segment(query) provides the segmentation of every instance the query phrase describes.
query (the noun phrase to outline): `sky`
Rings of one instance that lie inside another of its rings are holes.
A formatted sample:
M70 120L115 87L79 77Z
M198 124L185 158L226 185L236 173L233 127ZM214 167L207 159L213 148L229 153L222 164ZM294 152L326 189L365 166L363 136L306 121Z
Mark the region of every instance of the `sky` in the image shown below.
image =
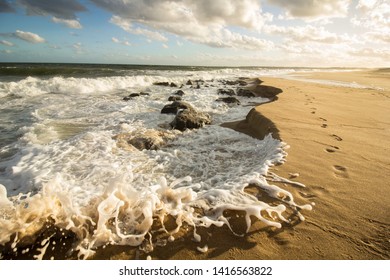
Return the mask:
M140 64L187 65L219 66L354 67L390 67L390 0L169 0L0 0L0 62L40 62Z

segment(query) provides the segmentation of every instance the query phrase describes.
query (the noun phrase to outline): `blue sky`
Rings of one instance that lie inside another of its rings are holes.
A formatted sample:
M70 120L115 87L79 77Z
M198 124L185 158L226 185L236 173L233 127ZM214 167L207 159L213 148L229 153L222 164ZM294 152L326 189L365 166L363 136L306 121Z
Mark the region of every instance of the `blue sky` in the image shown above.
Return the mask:
M363 67L390 67L390 2L386 0L191 0L52 0L0 0L0 62L61 62L192 65L255 66Z

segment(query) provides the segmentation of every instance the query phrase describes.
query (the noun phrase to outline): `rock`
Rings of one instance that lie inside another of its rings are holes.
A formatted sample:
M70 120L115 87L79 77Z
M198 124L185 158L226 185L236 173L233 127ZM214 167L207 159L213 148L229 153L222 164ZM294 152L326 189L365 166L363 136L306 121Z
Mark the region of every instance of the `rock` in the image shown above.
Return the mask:
M182 111L178 112L178 113L175 118L170 124L172 128L182 131L184 131L187 129L195 129L203 127L203 126L211 123L211 119L209 115L205 113L199 112L193 109L185 109Z
M218 89L218 94L228 95L231 96L235 95L235 93L233 89Z
M150 93L146 92L140 92L140 95L143 96L150 96Z
M152 84L154 85L163 86L178 87L175 83L171 82L172 83L166 82L156 82Z
M229 96L231 97L218 98L216 101L220 102L224 102L228 104L235 104L240 105L240 101L237 98L233 97Z
M163 114L177 114L177 112L181 109L188 109L195 110L190 104L182 101L174 101L173 103L165 105L162 109L161 112Z
M153 84L153 85L164 86L169 86L170 85L169 82L156 82L154 83Z
M132 98L133 97L137 97L141 95L138 93L133 93L128 96L128 97Z
M176 135L172 132L166 131L162 131L151 129L147 130L139 130L134 132L128 133L121 133L113 137L117 142L117 146L122 149L131 151L135 148L139 150L155 150L159 149L165 145L167 141L173 139Z
M185 94L184 91L180 90L176 90L178 91L174 92L175 95L182 96Z
M183 99L179 96L170 96L168 99L168 101L180 101Z
M192 81L190 80L189 79L186 83L186 85L193 85Z
M255 94L251 91L247 89L239 88L237 92L237 95L240 96L247 97L252 98L250 97L255 97Z

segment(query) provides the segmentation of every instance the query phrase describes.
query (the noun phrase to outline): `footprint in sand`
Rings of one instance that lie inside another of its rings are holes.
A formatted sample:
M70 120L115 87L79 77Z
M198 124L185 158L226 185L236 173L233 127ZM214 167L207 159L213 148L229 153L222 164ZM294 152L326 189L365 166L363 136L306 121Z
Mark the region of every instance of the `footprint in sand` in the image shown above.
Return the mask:
M343 166L339 165L334 165L333 167L335 176L339 178L349 178L349 176L347 168Z
M335 146L331 146L325 149L325 151L329 153L333 153L340 149L339 147Z
M319 116L319 120L324 121L325 121L326 123L327 119L320 117Z
M333 137L335 140L339 141L342 141L343 139L337 135L335 134L333 134L329 136Z
M327 128L329 126L326 124L322 124L321 127L323 128Z

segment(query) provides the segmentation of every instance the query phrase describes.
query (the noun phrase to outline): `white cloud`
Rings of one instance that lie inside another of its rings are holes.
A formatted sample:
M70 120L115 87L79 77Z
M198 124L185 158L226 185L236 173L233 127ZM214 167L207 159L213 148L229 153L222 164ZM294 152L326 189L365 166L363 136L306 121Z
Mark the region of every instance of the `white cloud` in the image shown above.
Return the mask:
M369 32L377 33L381 33L385 36L390 34L390 2L386 0L360 0L356 7L358 14L354 16L351 20L352 24L356 26L360 27L364 29L369 29Z
M303 18L309 20L315 20L327 18L346 17L348 13L348 9L351 2L351 0L292 0L268 0L269 3L277 5L286 10L286 16L294 18Z
M141 35L145 36L150 39L164 42L169 40L165 37L165 36L158 32L152 31L144 28L138 27L134 27L131 20L127 20L118 16L113 16L110 20L110 22L118 26L127 32L132 34Z
M45 42L45 39L36 34L29 32L28 32L17 30L13 35L18 38L31 43L41 43Z
M263 14L258 0L245 0L241 1L231 0L215 0L211 1L205 0L141 0L137 1L131 0L116 1L112 0L91 0L96 4L108 10L114 14L110 22L117 25L127 32L133 34L146 36L150 40L165 42L168 40L166 33L177 35L193 42L204 44L214 47L223 47L253 49L257 50L271 47L271 43L253 36L245 35L230 31L230 26L235 26L246 29L259 30L267 22L272 21L273 17L270 13Z
M112 42L119 44L122 44L128 46L132 46L130 45L132 44L127 41L122 41L116 38L117 37L112 37Z
M263 28L265 33L272 34L281 35L291 40L298 42L316 42L328 44L342 43L343 42L353 40L347 35L342 35L331 32L327 30L322 26L316 26L310 25L289 27L272 25L268 25Z
M13 46L15 45L11 42L4 40L0 40L0 44L7 46Z
M164 44L162 44L162 47L166 49L170 48L169 47L168 45Z
M8 54L12 53L12 51L10 50L1 50L1 53Z
M81 29L82 27L82 26L78 20L74 19L63 19L55 17L53 17L52 20L54 23L58 23L63 24L68 27L70 28L77 29Z
M355 56L359 56L372 58L375 57L383 59L388 61L389 59L390 61L390 49L384 48L379 49L369 48L363 48L361 49L355 49L350 51L350 55L351 54Z

